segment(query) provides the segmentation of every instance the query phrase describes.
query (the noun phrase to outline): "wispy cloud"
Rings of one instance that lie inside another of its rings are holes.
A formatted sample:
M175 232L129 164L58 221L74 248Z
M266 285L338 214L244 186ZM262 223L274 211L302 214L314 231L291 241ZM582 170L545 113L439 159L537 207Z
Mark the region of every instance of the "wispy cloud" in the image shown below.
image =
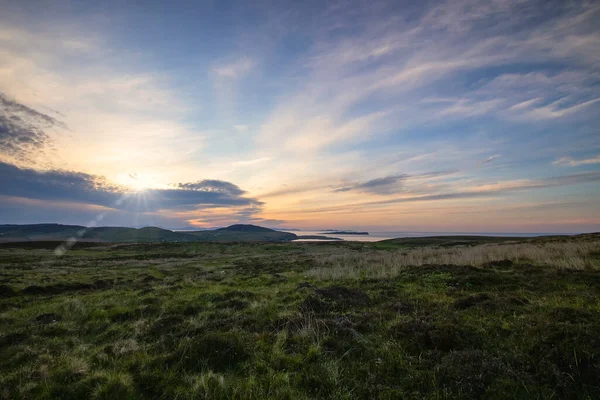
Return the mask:
M240 78L244 76L251 71L255 64L255 63L251 58L244 57L231 62L216 65L212 68L212 72L216 74L220 78L231 79L235 79Z
M600 98L597 98L566 107L560 107L564 99L558 100L548 105L532 109L523 115L525 116L523 117L535 119L553 119L568 116L599 102Z
M345 204L311 209L303 209L295 211L301 214L319 213L323 213L335 211L350 212L367 206L372 207L405 203L432 202L441 202L453 200L462 200L503 197L524 191L542 189L586 183L596 182L600 181L600 172L589 172L583 173L559 176L540 179L528 180L506 181L483 186L478 186L464 187L461 191L445 192L441 192L423 195L416 195L408 193L400 197L391 198L387 199Z
M235 161L233 164L237 166L244 166L262 163L272 160L271 159L270 157L261 157L259 158L249 160L245 160Z
M345 192L353 190L375 194L388 194L395 193L401 190L402 181L408 176L404 175L396 175L394 176L389 176L381 178L372 179L367 181L337 188L332 191L337 192Z
M501 155L495 154L482 161L482 164L488 164L497 159L501 157L499 156Z
M554 165L569 166L573 167L585 165L600 164L600 156L590 158L582 159L574 159L570 157L562 157L551 163Z

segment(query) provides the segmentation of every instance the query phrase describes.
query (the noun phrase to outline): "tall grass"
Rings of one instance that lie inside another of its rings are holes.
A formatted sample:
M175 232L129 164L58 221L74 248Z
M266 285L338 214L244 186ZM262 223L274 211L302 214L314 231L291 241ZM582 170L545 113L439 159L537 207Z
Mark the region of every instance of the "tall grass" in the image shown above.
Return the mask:
M532 243L510 244L487 244L471 247L434 248L426 247L407 250L381 251L376 251L365 253L344 253L331 255L317 259L317 266L306 272L308 276L323 279L387 278L397 276L404 268L412 266L435 265L444 265L485 266L494 261L509 260L515 263L535 265L559 269L600 269L600 241L588 242L560 242L536 244Z

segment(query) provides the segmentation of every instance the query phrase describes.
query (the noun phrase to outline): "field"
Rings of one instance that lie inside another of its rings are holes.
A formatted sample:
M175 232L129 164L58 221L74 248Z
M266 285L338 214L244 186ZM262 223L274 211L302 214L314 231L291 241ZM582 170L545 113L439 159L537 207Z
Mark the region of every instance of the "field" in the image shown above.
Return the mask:
M325 398L330 399L559 398L600 399L600 234L535 239L454 237L392 240L374 243L341 242L319 243L161 243L128 244L78 243L59 258L54 251L60 242L7 243L0 245L0 398L123 399L190 399L194 398L287 399Z

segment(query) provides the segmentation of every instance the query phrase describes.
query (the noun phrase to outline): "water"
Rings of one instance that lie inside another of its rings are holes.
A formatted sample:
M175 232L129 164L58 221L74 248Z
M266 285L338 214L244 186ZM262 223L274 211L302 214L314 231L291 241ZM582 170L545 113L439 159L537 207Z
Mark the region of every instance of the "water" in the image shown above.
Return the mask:
M344 235L332 234L322 231L311 231L300 230L292 232L299 236L312 235L317 235L330 237L340 239L347 241L357 241L370 242L398 238L417 237L440 236L488 236L511 237L533 237L540 236L565 235L565 233L514 233L480 232L368 232L370 235ZM298 239L294 241L323 241L316 239Z

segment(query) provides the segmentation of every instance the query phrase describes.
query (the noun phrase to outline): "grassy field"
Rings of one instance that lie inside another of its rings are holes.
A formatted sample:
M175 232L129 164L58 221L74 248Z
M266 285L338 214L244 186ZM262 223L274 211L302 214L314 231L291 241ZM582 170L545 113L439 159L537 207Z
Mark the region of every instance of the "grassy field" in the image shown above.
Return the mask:
M557 398L600 399L600 234L536 239L454 237L407 239L370 243L353 242L244 244L204 243L113 244L79 243L60 258L53 252L59 243L0 244L0 399L40 398L83 399L190 399L194 398L289 399L327 398L332 399Z

